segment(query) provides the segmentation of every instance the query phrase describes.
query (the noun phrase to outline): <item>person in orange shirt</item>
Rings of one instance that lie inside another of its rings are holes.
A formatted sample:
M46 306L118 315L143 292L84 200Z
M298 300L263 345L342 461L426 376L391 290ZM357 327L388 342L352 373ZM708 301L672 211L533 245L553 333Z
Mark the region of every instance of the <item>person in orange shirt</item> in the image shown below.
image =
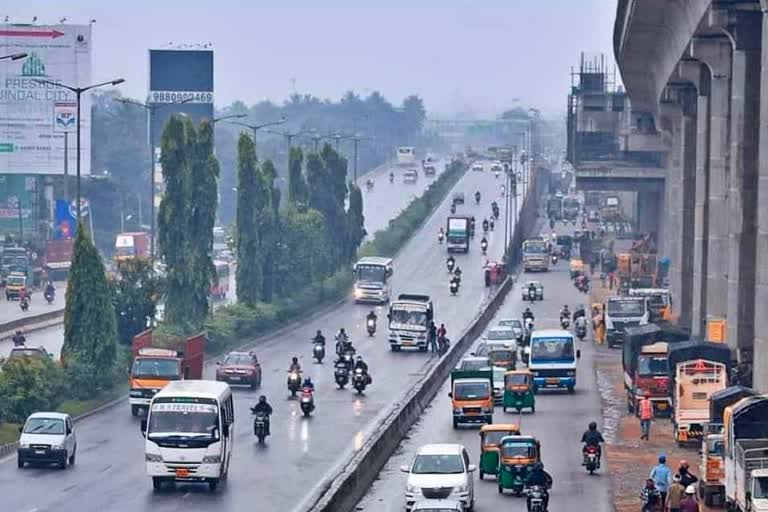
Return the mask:
M640 415L641 439L649 440L651 421L653 417L653 406L650 397L650 393L646 392L643 399L640 402L639 407Z

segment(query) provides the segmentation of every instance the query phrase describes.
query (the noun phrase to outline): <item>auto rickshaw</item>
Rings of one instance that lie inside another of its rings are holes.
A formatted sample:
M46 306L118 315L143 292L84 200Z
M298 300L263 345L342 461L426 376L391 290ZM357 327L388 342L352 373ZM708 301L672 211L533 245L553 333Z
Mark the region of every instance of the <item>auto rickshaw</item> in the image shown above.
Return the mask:
M575 279L578 276L584 274L584 268L585 266L583 260L574 258L570 260L570 275L571 279Z
M503 282L506 277L506 270L505 266L501 263L493 261L489 261L484 267L485 281L486 286L497 285Z
M530 408L531 413L535 413L535 395L533 385L533 374L529 369L515 370L506 372L504 376L504 382L503 411L506 412L508 408L512 409L516 409L519 414L524 408Z
M506 490L513 490L517 496L522 495L526 480L536 462L540 462L540 443L535 437L519 435L517 436L506 436L501 439L499 448L500 456L497 477L498 491L501 495Z
M516 368L517 354L515 349L506 347L495 347L488 352L488 359L491 363L492 366L500 367L509 370L513 370Z
M485 474L497 475L499 466L499 445L502 438L509 436L520 435L519 427L515 424L489 424L482 427L480 431L480 444L481 449L480 460L478 466L480 479L482 480Z

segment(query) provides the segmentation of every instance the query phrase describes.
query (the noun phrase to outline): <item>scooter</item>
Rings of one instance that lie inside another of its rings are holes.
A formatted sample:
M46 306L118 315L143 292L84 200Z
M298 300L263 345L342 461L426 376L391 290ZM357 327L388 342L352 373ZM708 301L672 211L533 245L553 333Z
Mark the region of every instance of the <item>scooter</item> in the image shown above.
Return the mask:
M528 295L528 300L532 303L536 301L536 289L534 288L529 288L528 290L527 297Z
M437 341L438 347L438 354L442 355L446 353L448 350L450 346L450 341L447 337L443 336L442 337L438 337Z
M20 300L20 308L23 312L27 312L29 308L29 299L25 297L21 299Z
M487 241L481 241L481 250L483 255L485 255L487 251L488 245Z
M313 349L313 355L317 361L318 364L322 364L322 361L325 356L325 349L324 344L320 343L315 343Z
M544 508L544 498L546 494L545 488L538 486L533 486L526 489L525 493L528 497L528 507L527 505L528 512L546 512Z
M340 390L345 388L349 381L349 368L344 360L339 360L335 363L334 374L334 379Z
M367 331L369 335L371 337L375 335L376 327L376 320L372 318L371 318L367 320Z
M44 297L46 301L49 305L52 304L55 299L55 294L52 292L45 292L44 295Z
M354 388L358 394L363 394L364 391L368 383L368 377L361 368L357 368L354 373L352 384Z
M300 399L300 407L305 417L309 417L311 413L315 408L313 395L313 391L309 388L303 388L302 393Z
M582 324L582 325L577 324L576 329L576 335L582 342L586 335L587 327L586 329L586 324Z
M447 260L447 264L446 262L448 272L452 274L454 270L455 264L454 260Z
M254 425L253 423L254 434L257 438L259 443L264 443L264 441L267 436L267 428L269 421L268 415L264 413L256 413L254 417Z
M441 245L443 243L444 235L442 231L441 230L438 234L438 240Z
M450 282L450 292L453 296L457 295L457 294L459 290L459 282L455 279Z
M495 225L495 224L493 220L494 219L492 219L489 224L491 232L492 230L493 232Z
M597 448L593 446L589 446L586 448L584 466L591 476L600 466L598 457Z
M452 204L450 208L451 215L456 213L456 208L455 204Z
M552 265L556 265L558 261L558 258L556 254L552 254L551 257L551 261Z
M568 330L570 326L570 321L567 317L563 317L560 322L562 330Z
M289 372L287 383L288 389L291 395L291 397L295 397L300 388L301 384L301 374L295 371Z

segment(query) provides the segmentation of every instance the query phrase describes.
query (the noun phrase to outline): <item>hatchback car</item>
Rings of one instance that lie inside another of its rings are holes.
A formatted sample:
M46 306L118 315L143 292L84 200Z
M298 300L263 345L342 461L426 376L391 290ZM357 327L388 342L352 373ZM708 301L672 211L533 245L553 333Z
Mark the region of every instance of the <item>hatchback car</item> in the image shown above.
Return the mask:
M507 327L512 328L517 338L518 343L522 343L524 335L524 328L521 320L517 319L510 319L508 318L500 320L497 324L498 327Z
M449 499L430 499L426 500L421 500L415 503L415 504L411 510L413 512L463 512L464 508L460 501Z
M260 387L262 378L262 370L257 358L253 352L230 352L218 366L216 373L216 380L226 382L231 385L245 385L250 386L252 390Z
M19 444L17 455L18 468L23 469L27 463L48 465L56 464L62 469L74 464L77 445L73 422L69 414L54 412L37 412L29 416L20 431Z
M504 345L505 348L517 349L517 334L512 327L504 326L497 326L489 329L481 339L481 346L485 342ZM476 349L476 355L485 355L483 354L478 354ZM481 349L479 345L477 349Z
M470 462L469 456L464 446L459 444L431 444L420 447L411 465L402 466L400 470L408 474L405 496L406 506L406 511L411 512L414 508L416 502L422 499L453 499L461 502L464 510L471 511L474 507L474 481L472 473L477 469Z
M462 359L456 367L457 370L466 371L474 371L486 369L490 368L490 363L486 355L485 357L466 357Z

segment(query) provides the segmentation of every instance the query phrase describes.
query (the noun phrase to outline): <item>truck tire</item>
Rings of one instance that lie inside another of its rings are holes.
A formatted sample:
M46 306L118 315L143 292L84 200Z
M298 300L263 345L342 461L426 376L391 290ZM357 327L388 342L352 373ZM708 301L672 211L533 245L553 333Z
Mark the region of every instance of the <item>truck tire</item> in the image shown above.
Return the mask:
M132 416L136 417L137 416L139 415L140 407L137 405L131 405L131 410Z
M455 417L453 420L453 428L456 429L459 427L459 423L457 419Z

